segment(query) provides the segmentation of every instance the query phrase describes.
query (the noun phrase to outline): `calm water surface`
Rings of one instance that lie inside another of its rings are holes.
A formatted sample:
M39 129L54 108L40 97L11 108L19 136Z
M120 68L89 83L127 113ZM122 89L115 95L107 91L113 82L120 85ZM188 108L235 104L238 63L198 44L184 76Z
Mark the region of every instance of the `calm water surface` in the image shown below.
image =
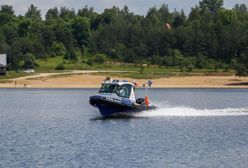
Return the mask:
M22 89L0 89L0 168L11 167L102 167L118 167L122 168L131 167L143 168L148 167L173 167L177 168L190 167L248 167L248 90L242 89L171 89L154 89L149 91L150 99L160 107L158 110L139 114L131 118L107 119L101 119L97 110L88 104L88 97L98 91L93 89ZM144 90L138 90L138 95L144 96Z

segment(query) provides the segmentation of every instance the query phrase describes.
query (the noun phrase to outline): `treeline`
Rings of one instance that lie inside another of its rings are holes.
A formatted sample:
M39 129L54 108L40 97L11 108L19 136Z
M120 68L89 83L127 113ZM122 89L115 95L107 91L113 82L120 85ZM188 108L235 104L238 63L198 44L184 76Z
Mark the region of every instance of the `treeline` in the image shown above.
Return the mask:
M246 4L238 4L232 9L227 9L223 8L223 0L201 0L199 4L192 8L188 16L186 16L183 10L170 12L168 6L164 4L158 8L154 7L150 8L145 16L134 14L125 6L121 9L114 7L110 9L105 9L103 13L97 13L90 7L85 7L77 11L63 7L59 9L56 7L48 10L43 20L40 11L36 6L31 5L24 16L16 16L12 6L2 5L0 11L0 53L8 53L9 68L14 69L27 68L37 66L34 59L61 56L68 60L75 61L88 60L85 62L91 65L95 62L101 63L108 59L126 62L139 63L159 64L161 66L174 66L190 70L194 68L220 68L224 69L235 68L240 76L248 75L248 10Z

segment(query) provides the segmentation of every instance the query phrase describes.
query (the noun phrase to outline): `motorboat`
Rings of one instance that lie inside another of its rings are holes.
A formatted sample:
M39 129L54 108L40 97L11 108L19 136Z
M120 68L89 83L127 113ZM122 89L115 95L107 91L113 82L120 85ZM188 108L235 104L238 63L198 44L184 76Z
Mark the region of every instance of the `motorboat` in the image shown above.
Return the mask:
M156 108L156 106L152 105L151 104L147 96L144 98L140 98L136 99L135 96L135 85L125 80L108 80L103 82L101 87L97 94L93 96L91 96L89 101L91 105L99 109L100 112L102 116L124 115L128 115L139 112L151 110Z

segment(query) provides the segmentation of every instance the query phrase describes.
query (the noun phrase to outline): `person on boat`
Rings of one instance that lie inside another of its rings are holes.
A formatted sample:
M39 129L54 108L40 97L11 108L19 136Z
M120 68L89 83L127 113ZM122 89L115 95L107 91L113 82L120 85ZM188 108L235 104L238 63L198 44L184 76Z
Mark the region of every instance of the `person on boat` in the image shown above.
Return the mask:
M138 85L138 84L134 79L133 83L136 88Z

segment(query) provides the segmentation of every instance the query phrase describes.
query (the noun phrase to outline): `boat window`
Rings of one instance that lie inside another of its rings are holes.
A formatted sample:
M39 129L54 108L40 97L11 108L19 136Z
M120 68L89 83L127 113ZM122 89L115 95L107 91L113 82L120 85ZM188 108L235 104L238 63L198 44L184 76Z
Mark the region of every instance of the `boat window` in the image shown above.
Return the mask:
M131 93L132 85L126 84L118 86L116 90L116 94L121 97L128 98L129 98Z
M113 93L115 90L117 86L116 84L103 84L100 90L99 89L99 93Z

